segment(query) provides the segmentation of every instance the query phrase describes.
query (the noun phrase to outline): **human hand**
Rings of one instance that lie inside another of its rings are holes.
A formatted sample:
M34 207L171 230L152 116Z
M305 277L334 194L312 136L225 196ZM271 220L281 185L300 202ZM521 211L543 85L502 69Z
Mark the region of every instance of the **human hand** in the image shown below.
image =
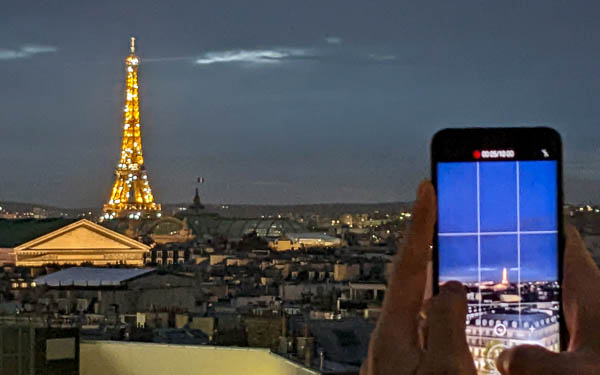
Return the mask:
M361 375L432 375L436 374L457 375L472 375L476 374L473 360L467 345L465 331L467 303L464 289L459 282L449 282L440 288L440 293L431 299L426 322L427 329L426 348L422 348L419 341L419 314L422 308L425 289L427 284L427 268L431 258L431 247L436 217L436 200L434 188L430 182L426 181L419 186L417 199L414 206L411 227L401 260L395 259L393 275L389 278L381 316L371 337L368 355L361 369Z
M497 367L503 375L564 375L568 374L585 375L595 375L600 374L600 271L594 262L578 232L574 227L569 225L566 229L566 243L564 261L563 303L564 317L570 336L570 340L567 351L562 353L551 352L539 346L531 345L518 346L504 351L497 359Z

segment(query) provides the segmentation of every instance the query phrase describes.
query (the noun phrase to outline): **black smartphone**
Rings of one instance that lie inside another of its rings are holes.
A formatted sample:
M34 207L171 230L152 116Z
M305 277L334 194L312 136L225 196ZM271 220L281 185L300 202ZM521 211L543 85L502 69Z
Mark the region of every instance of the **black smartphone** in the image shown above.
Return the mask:
M560 135L551 128L491 128L445 129L435 134L431 145L432 179L438 198L438 215L434 240L434 293L445 281L456 280L462 282L467 290L468 307L466 337L479 374L498 374L495 365L496 357L506 348L523 344L539 345L556 352L562 350L565 333L561 304L562 265L564 251L562 173L562 151Z

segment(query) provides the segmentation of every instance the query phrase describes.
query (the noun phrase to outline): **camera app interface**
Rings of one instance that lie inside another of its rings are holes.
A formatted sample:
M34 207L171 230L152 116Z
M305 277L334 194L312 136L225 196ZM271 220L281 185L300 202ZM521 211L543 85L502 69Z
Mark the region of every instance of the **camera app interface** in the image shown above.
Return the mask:
M523 344L540 345L550 350L559 351L559 312L557 190L557 161L533 161L441 162L437 164L439 280L440 284L454 279L462 282L468 290L467 340L479 374L498 374L494 361L505 348Z

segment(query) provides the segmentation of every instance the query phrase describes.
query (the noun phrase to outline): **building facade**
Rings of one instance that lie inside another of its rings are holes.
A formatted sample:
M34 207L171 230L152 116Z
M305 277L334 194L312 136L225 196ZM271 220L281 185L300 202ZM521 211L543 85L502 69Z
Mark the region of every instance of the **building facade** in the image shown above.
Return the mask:
M47 264L72 265L90 264L96 266L122 265L135 266L143 266L145 256L150 250L149 246L89 221L82 219L15 247L14 252L15 266L40 267Z

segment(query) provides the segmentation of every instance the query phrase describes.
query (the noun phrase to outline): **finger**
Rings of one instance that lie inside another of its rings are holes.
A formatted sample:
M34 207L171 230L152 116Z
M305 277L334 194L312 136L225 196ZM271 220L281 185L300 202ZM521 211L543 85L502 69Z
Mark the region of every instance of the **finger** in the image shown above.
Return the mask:
M428 334L427 318L431 309L432 300L426 298L423 303L421 311L419 312L418 329L419 348L422 350L425 350L427 343L427 332Z
M430 246L432 242L434 226L436 218L436 201L434 188L429 181L423 181L419 187L417 198L413 210L412 221L407 240L401 259L395 259L394 269L390 279L383 308L385 313L404 316L403 323L410 325L416 336L416 318L422 303L427 277L427 264L431 257L431 251Z
M428 317L428 331L427 346L423 365L418 374L439 374L443 373L460 374L476 374L474 362L468 348L465 331L467 307L467 301L464 287L459 282L449 282L440 287L440 293L432 299L431 306Z
M424 300L431 299L433 295L433 263L431 259L429 259L427 263L427 268L426 272L427 272L425 288L424 293L424 297L422 298L426 299Z
M571 335L570 350L576 350L583 346L592 346L600 349L600 333L596 328L596 315L600 308L600 272L575 227L566 225L566 244L564 262L563 302L566 322Z
M497 359L496 366L502 375L561 375L574 373L577 369L568 355L561 355L547 350L540 346L534 345L522 345L503 351ZM585 373L575 372L580 375Z
M420 350L425 350L427 343L427 333L428 329L427 322L427 317L431 308L433 292L432 269L432 263L430 260L427 264L427 275L424 293L423 297L423 301L419 312L418 327L418 342Z
M428 329L427 352L431 353L437 357L453 356L457 353L457 349L462 349L467 350L467 346L465 330L466 325L467 302L465 288L458 282L451 281L446 283L440 287L440 293L432 299L427 323Z
M565 282L570 282L573 284L580 282L590 282L594 283L600 281L600 272L578 231L573 225L565 225L566 233L565 264Z
M368 361L366 359L361 366L359 371L359 375L369 375Z

